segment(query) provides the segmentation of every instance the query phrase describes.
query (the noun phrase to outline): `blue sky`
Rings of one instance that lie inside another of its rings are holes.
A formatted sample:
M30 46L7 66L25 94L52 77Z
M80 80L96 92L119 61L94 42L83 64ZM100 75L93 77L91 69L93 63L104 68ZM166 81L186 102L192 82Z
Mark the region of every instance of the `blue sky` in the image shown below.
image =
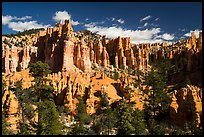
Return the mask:
M168 42L176 41L180 39L189 37L192 31L196 32L197 35L199 31L202 31L202 2L2 2L2 33L16 33L17 31L21 31L32 28L49 27L47 26L53 27L55 23L62 19L69 18L72 22L74 31L82 30L87 29L93 32L113 38L118 36L131 37L131 41L134 43L153 42L157 42L170 41Z

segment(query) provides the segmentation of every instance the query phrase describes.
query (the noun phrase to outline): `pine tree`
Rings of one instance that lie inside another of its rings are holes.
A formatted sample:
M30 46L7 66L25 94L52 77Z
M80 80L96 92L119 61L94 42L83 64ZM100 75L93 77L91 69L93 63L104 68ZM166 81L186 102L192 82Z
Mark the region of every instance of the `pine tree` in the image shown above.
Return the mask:
M91 130L93 130L96 135L100 135L100 134L102 130L103 123L101 123L100 118L97 117L99 116L95 116L93 119L93 125L91 126Z
M164 62L157 63L153 65L152 66L151 70L145 78L146 85L151 86L151 90L150 88L148 95L149 94L147 101L147 102L145 105L145 110L144 108L145 114L145 118L148 124L148 127L150 134L164 134L163 129L164 128L159 125L158 126L158 122L162 120L162 117L160 116L164 116L168 113L170 102L170 98L167 92L167 78L169 74L168 72L169 68L167 68L171 65L168 61L164 61Z
M33 131L30 129L34 128L32 124L32 118L34 117L35 111L34 113L34 108L32 106L33 103L31 99L29 98L33 98L32 97L30 93L31 93L29 88L27 89L23 89L22 84L23 80L20 80L15 83L14 93L18 99L19 107L19 111L21 115L22 120L19 120L18 123L19 127L18 128L19 130L18 134L22 135L26 135L33 134Z
M169 110L170 97L168 96L166 91L163 90L167 87L166 82L166 78L164 74L162 74L156 70L153 66L151 72L149 72L147 77L146 79L146 83L147 85L152 87L153 88L149 91L150 93L150 95L148 99L149 100L149 104L147 104L146 109L147 110L150 112L150 115L156 116L157 113L164 113Z
M97 110L97 113L98 115L94 121L94 123L92 127L92 128L95 132L97 134L108 135L112 134L112 130L115 126L116 122L116 114L109 105L109 100L108 96L106 92L104 92L101 97L100 106Z
M134 134L135 129L131 122L132 122L133 117L132 116L132 111L133 113L132 107L133 106L131 106L124 100L123 102L119 104L118 110L118 114L117 129L117 134L120 135L129 135Z
M45 78L46 75L50 73L51 73L51 71L49 65L40 61L38 61L38 62L30 64L29 67L29 71L34 78L33 82L35 82L34 88L36 92L36 94L38 97L38 101L41 102L41 100L45 99L49 99L53 100L54 98L54 89L53 87L49 85L47 85L43 84L47 81L51 81L49 79Z
M81 123L86 124L90 122L90 118L87 113L86 110L86 105L81 97L77 100L79 100L79 103L77 105L77 112L76 121L80 122Z
M30 64L29 64L28 68L29 66L29 71L34 78L42 78L42 77L47 75L47 74L51 73L51 71L49 65L46 63L44 63L40 61L38 61L38 62Z
M103 123L104 130L103 128L104 134L108 135L112 134L112 130L115 126L117 121L116 116L116 112L112 110L110 106L108 106L104 111L103 116L104 114L103 119L104 123L103 121L104 125Z
M49 100L45 100L43 101L38 103L38 116L39 118L37 131L37 135L58 135L62 134L62 123L61 123L59 118L59 114L57 110L56 106L54 102Z
M20 122L19 124L19 128L18 135L30 135L29 128L28 130L28 125L24 124L26 123Z
M34 78L35 85L34 85L32 94L33 92L34 94L33 95L37 97L37 100L35 100L38 108L37 107L38 113L38 118L37 131L37 135L58 135L62 134L62 123L60 122L59 113L57 110L54 100L54 88L49 85L45 85L45 82L50 80L44 77L51 72L49 68L50 68L49 65L40 61L37 62L29 65L29 71Z
M77 116L75 117L76 123L70 133L72 135L84 135L88 134L88 130L86 126L85 128L85 124L89 124L91 120L86 111L86 106L82 98L80 98L82 97L78 98L79 103L77 105Z
M132 120L131 124L132 124L135 130L134 133L136 135L147 135L148 133L144 117L144 115L143 111L142 111L138 109L136 109L132 114L133 119Z
M71 130L70 134L73 135L87 135L88 133L88 129L81 123L76 123L72 130Z
M6 122L5 115L5 111L3 109L2 114L2 135L8 135L9 134L8 127L8 123Z

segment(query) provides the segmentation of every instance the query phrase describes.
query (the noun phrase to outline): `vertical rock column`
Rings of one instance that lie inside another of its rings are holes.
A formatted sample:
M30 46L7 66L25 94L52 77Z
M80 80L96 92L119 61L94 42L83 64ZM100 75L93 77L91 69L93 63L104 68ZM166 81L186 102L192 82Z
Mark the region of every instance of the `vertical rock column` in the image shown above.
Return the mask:
M116 52L115 61L115 67L118 68L118 54Z
M12 54L11 58L12 66L11 64L12 68L11 66L11 72L16 72L16 69L18 65L18 60L19 60L17 48L16 46L12 46L11 49L11 56Z
M30 60L30 56L29 52L30 48L31 47L27 46L23 48L23 55L22 60L22 64L21 68L24 69L28 68L28 67Z
M51 39L53 30L52 28L47 28L47 30L45 38L45 48L44 53L45 51L45 63L49 64L49 67L50 65L52 69L52 63L53 63L51 59L51 55L53 54L52 47L53 46L52 41L52 37Z
M198 52L199 50L198 57L198 63L199 67L202 67L202 32L199 32L199 36L197 46Z
M126 60L126 58L124 59L123 60L124 56L123 48L121 48L119 49L118 60L119 68L122 69L123 67L123 65L126 65L122 63Z
M81 68L85 73L89 73L91 70L91 62L89 56L89 48L87 46L83 45L81 51L82 51L81 54L82 52L82 57L81 57L82 59L81 62L82 60L81 64Z
M68 40L64 40L63 55L63 60L62 69L68 70L69 69L73 68L74 63L73 62L73 58L74 54L73 56L74 52L74 44L70 39L70 37Z
M9 64L10 63L9 60L9 56L10 52L9 47L7 44L5 47L5 54L4 63L5 67L4 65L5 73L10 73Z
M102 58L103 46L100 40L99 39L97 48L96 51L97 49L96 54L96 63L100 66L102 63Z
M102 64L105 68L106 67L109 65L109 56L106 50L106 47L103 47L102 58Z
M196 37L194 32L191 33L191 37L190 40L191 38L191 43L190 43L192 48L195 50L196 46Z
M74 64L77 66L75 67L81 68L81 52L80 45L79 43L75 49L74 58Z

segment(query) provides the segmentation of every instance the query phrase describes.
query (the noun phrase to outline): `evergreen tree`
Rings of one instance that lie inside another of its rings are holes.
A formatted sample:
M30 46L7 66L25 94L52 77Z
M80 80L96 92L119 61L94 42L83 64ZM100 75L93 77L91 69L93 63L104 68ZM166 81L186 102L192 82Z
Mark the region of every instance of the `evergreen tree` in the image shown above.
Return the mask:
M109 105L109 99L107 93L105 93L107 92L103 93L101 97L100 106L97 110L97 113L98 115L94 121L94 122L91 128L95 131L96 134L101 135L99 134L106 135L110 135L116 123L116 114Z
M77 100L79 100L79 103L77 105L77 112L76 121L80 122L81 123L85 124L89 123L91 119L90 118L86 111L86 105L81 97Z
M106 108L107 110L107 108L109 105L109 101L107 93L103 92L105 93L102 93L99 105L101 106L99 107L98 107L96 111L97 111L97 114L102 114L103 113Z
M121 104L120 102L117 112L118 110L118 115L117 119L118 117L117 126L117 134L120 135L129 135L134 134L135 129L133 125L132 124L132 119L133 119L132 115L133 109L132 111L132 106L129 105L131 104L126 104L128 103L124 100Z
M34 79L35 84L33 88L34 88L32 93L35 97L36 95L37 100L35 100L38 108L37 107L38 113L38 117L37 134L40 135L58 135L62 134L62 123L61 123L59 118L59 114L57 110L56 106L54 102L54 88L49 85L45 85L45 82L50 80L44 77L51 72L49 69L49 65L40 61L37 62L29 65L29 70Z
M115 126L117 121L116 116L116 112L112 110L110 106L108 106L104 111L104 113L102 115L103 123L102 121L103 125L102 131L105 131L103 132L105 135L109 135L112 134L112 130Z
M28 123L25 121L27 121L31 122L33 117L34 117L34 110L32 106L31 107L32 101L31 103L30 97L31 97L29 93L30 93L30 90L28 89L23 89L22 86L22 82L24 81L20 80L15 83L15 88L14 92L17 98L18 98L19 106L20 106L19 108L19 112L21 112L22 122L20 119L19 124L19 130L18 134L21 135L26 135L31 134L32 131L29 131L28 127Z
M81 123L76 123L72 130L71 130L70 134L73 135L87 135L88 133L88 129Z
M40 61L38 61L38 62L30 64L29 67L29 71L34 78L34 80L33 80L35 83L34 88L36 92L36 94L35 94L37 97L39 102L44 99L48 99L53 100L54 98L54 89L53 87L49 85L45 85L46 80L47 81L51 81L49 79L45 78L46 75L50 73L51 73L51 71L49 65Z
M29 66L29 73L32 74L30 75L34 77L34 82L35 82L37 86L39 86L44 85L42 84L48 80L49 79L44 78L47 74L51 73L51 71L49 65L46 63L44 63L40 61L38 61L38 62L30 64L29 64L28 68Z
M30 135L29 128L28 130L28 125L24 124L26 123L20 122L19 124L19 128L18 135Z
M96 115L93 119L93 125L91 126L91 130L95 131L94 132L94 134L99 135L100 135L101 131L102 131L102 127L103 123L101 123L100 118L99 119Z
M82 98L80 98L82 97L78 98L79 103L77 105L77 116L75 117L76 123L70 133L72 135L84 135L88 134L88 130L86 126L85 125L90 123L91 122L91 118L89 116L86 111L86 106Z
M2 114L2 135L8 135L9 134L8 127L8 123L6 122L5 115L5 111L3 109Z
M151 116L152 114L154 119L156 115L158 113L164 113L169 110L170 97L168 96L166 91L163 90L167 87L166 83L166 79L165 75L160 73L158 70L153 67L152 66L151 72L149 72L147 77L146 79L146 83L147 85L152 87L153 88L149 91L150 95L148 99L149 103L147 104L146 105L146 110L150 112L149 113Z
M136 135L147 135L148 133L146 126L145 119L144 120L144 115L143 111L142 111L138 109L136 109L132 114L133 119L132 120L131 124L132 124L135 130L134 133Z
M145 105L145 110L144 108L145 114L145 118L148 124L149 133L153 135L164 134L164 130L162 126L161 126L156 122L161 121L162 117L161 118L162 114L164 116L168 113L170 102L170 98L167 92L167 78L169 74L168 70L171 65L168 61L166 61L162 62L153 64L151 70L145 78L146 85L151 86L151 90L150 88L148 95L149 94L147 101L147 102Z
M38 103L38 116L39 118L37 131L37 135L58 135L62 134L62 124L59 119L59 114L57 110L56 106L54 102L49 100L45 100L43 101Z

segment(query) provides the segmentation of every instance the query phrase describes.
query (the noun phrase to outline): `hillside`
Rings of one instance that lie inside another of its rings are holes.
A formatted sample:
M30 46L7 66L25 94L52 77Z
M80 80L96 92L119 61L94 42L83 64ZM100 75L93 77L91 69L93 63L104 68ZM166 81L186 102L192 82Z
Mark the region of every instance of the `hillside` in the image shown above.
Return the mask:
M159 134L200 134L202 127L202 40L202 31L197 39L193 32L190 38L170 44L166 42L162 43L154 43L132 44L130 37L119 37L112 40L86 30L74 32L70 21L66 20L64 24L58 24L54 27L46 30L34 29L19 33L14 36L2 36L2 77L4 86L2 92L2 110L5 110L6 121L12 125L8 127L12 134L16 134L21 131L19 121L23 121L29 128L25 130L31 134L38 134L40 132L39 124L46 125L43 130L48 131L45 127L52 127L53 131L57 127L61 128L58 119L63 125L63 134L77 134L78 132L82 134L146 134L150 135ZM50 122L43 123L43 118L58 123L55 125ZM188 128L195 127L186 131L185 127L188 122ZM18 85L20 80L22 80L21 86ZM104 126L99 124L104 122Z

